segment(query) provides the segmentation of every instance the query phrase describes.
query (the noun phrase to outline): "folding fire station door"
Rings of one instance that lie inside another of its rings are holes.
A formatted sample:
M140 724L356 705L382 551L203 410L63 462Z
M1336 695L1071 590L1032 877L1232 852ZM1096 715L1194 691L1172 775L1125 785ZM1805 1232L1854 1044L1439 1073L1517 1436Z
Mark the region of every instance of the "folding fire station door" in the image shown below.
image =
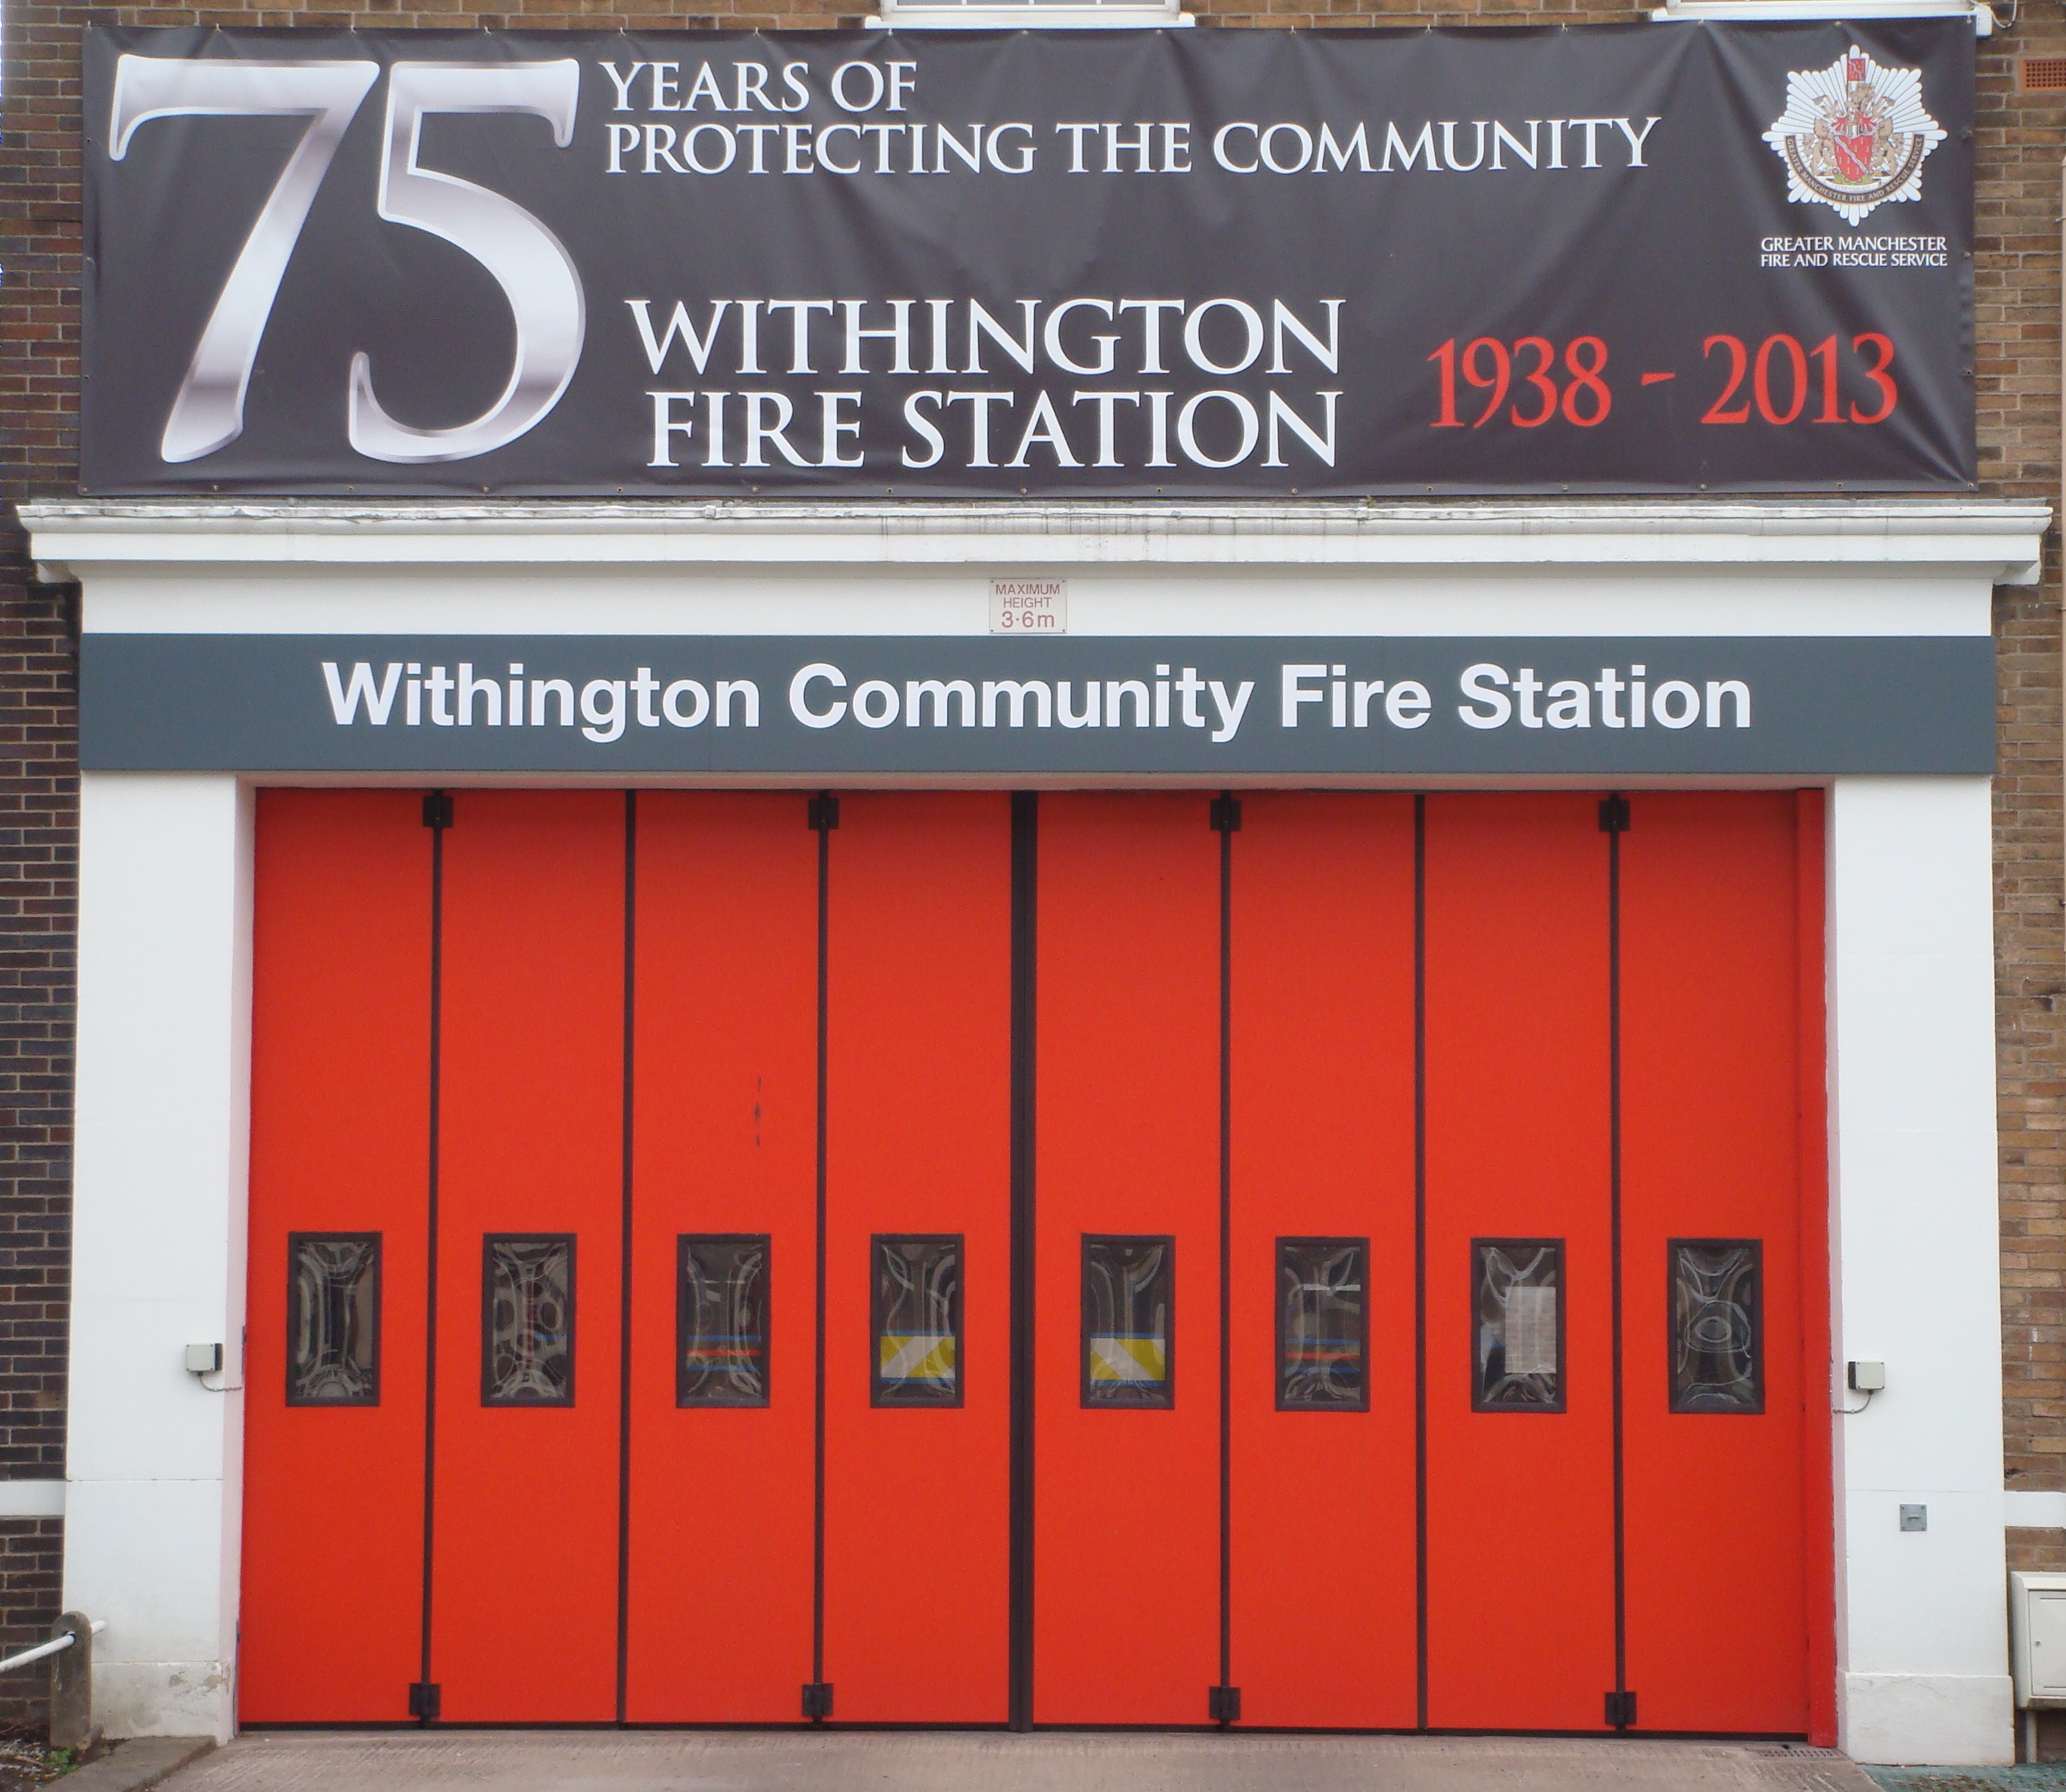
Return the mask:
M245 1459L246 1483L237 1703L243 1723L404 1720L420 1650L427 1232L423 1199L429 1137L433 843L417 793L265 790L257 797Z
M626 1715L633 1721L793 1722L808 1711L841 1721L992 1723L1007 1717L1009 1621L1011 814L1008 796L641 794L637 805L633 1327Z
M1827 1437L1821 1386L1804 1387L1803 1363L1828 1360L1820 1305L1804 1297L1804 1254L1825 1285L1817 1121L1822 1054L1812 1024L1821 992L1820 792L1633 795L1619 847L1627 1674L1644 1729L1795 1733L1832 1729L1833 1711L1810 1712L1808 1635L1834 1628L1827 1608L1809 1613L1804 1588L1826 1584L1806 1560L1806 1436ZM1826 1489L1827 1462L1817 1457L1814 1479ZM1819 1321L1803 1339L1811 1305Z
M828 868L824 1273L823 1646L816 1676L837 1721L1001 1724L1008 1716L1011 1229L1011 811L1007 793L842 795L825 845Z
M460 792L444 840L435 1214L434 1499L428 1567L428 1674L446 1721L606 1721L616 1715L625 1033L626 797L613 791Z
M1230 1324L1229 1683L1240 1689L1242 1723L1279 1726L1411 1728L1416 1721L1414 1048L1415 806L1411 797L1344 795L1245 795L1229 850L1230 911ZM1185 1398L1213 1395L1215 1365L1186 1353ZM1194 1685L1190 1720L1205 1715Z
M1432 795L1425 799L1426 1391L1427 1711L1432 1727L1600 1730L1617 1685L1610 1046L1610 844L1596 795Z
M632 1361L628 1515L626 1717L634 1722L796 1722L801 1684L812 1678L815 1456L819 846L800 794L640 792L636 804Z
M1220 1062L1221 847L1206 795L1055 794L1039 801L1033 1717L1037 1723L1193 1725L1205 1721L1209 1689L1220 1683Z

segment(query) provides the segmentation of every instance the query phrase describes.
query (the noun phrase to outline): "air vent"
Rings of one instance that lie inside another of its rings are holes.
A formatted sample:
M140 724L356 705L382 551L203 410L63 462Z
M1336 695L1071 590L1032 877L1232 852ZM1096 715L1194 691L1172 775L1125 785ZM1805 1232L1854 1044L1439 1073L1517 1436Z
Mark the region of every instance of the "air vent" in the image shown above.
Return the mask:
M2024 55L2019 61L2019 87L2022 91L2056 93L2066 96L2066 53L2051 55Z

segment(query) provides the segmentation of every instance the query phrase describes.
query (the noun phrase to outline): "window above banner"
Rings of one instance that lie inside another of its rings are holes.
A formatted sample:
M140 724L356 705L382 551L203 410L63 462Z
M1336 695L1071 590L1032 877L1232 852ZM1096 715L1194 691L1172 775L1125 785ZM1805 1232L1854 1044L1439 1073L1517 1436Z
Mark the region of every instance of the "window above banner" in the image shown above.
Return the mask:
M1975 480L1971 29L1938 18L1835 25L1712 25L1687 31L1140 32L1120 35L95 30L87 38L83 490L96 494L1199 497L1609 492L1961 491Z
M1145 29L1191 26L1195 17L1181 10L1178 0L882 0L880 14L867 22L893 30Z
M1953 18L1970 20L1977 36L1991 36L1997 24L1993 9L1983 0L1859 0L1854 4L1841 4L1839 0L1667 0L1651 12L1653 21L1667 22L1712 21L1812 22L1829 21Z

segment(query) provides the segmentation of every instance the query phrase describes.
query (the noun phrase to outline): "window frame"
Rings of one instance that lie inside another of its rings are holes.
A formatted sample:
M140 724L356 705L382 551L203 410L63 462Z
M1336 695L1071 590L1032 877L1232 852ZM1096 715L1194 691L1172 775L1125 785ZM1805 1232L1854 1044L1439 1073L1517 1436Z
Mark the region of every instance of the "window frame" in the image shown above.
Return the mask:
M966 1406L966 1305L968 1260L966 1233L900 1232L870 1234L868 1260L869 1325L869 1333L870 1406L876 1409L916 1410L952 1410ZM905 1241L951 1242L954 1248L956 1270L952 1315L954 1357L954 1398L900 1398L897 1390L884 1381L881 1369L881 1341L884 1315L881 1309L881 1284L877 1272L878 1253L882 1246Z
M286 1376L286 1403L289 1407L313 1409L359 1409L377 1407L382 1403L383 1305L384 1287L384 1239L379 1230L359 1232L302 1230L288 1233ZM297 1395L294 1344L299 1291L298 1256L302 1244L314 1242L369 1244L372 1246L371 1391L368 1396L348 1399L324 1399Z
M1695 1418L1750 1418L1764 1416L1768 1408L1765 1367L1764 1241L1761 1238L1674 1237L1666 1240L1666 1373L1667 1410L1671 1415ZM1756 1296L1752 1318L1752 1356L1754 1403L1748 1406L1722 1408L1682 1406L1676 1387L1678 1252L1681 1247L1712 1249L1748 1248L1751 1251Z
M761 1410L772 1405L772 1234L739 1232L680 1232L676 1235L675 1278L676 1310L674 1377L677 1410ZM685 1357L692 1317L687 1287L687 1260L692 1245L758 1245L763 1252L764 1329L760 1341L760 1398L751 1399L691 1398L685 1385L688 1374Z
M1272 1264L1276 1359L1274 1366L1275 1410L1281 1411L1340 1414L1367 1413L1371 1410L1370 1298L1372 1268L1371 1239L1354 1235L1280 1235L1275 1237ZM1286 1247L1358 1248L1361 1253L1363 1287L1359 1307L1359 1367L1361 1398L1355 1402L1286 1399L1285 1390L1286 1368L1286 1312L1282 1282L1284 1251Z
M512 1232L483 1233L480 1315L480 1405L484 1408L507 1410L567 1409L575 1405L577 1353L577 1236L573 1232ZM567 1377L565 1395L553 1398L497 1398L493 1394L493 1325L494 1247L499 1244L565 1244L567 1248L566 1335Z
M1570 1264L1567 1237L1489 1236L1471 1239L1469 1250L1469 1324L1467 1336L1471 1409L1474 1414L1518 1416L1561 1414L1568 1411L1569 1371L1566 1329L1569 1305ZM1551 1248L1557 1252L1556 1398L1554 1402L1492 1402L1481 1399L1477 1358L1477 1337L1480 1252L1489 1248L1510 1251Z
M1195 26L1195 16L1181 10L1181 0L973 0L966 5L943 1L881 0L878 11L865 21L869 28L902 31L941 30L1180 29Z
M1945 17L1971 18L1977 37L1991 36L1998 23L1988 0L1859 0L1849 6L1825 0L1668 0L1651 10L1649 16L1652 22L1673 23L1707 21L1870 22L1882 20Z
M1078 1289L1080 1315L1079 1372L1080 1406L1082 1410L1114 1412L1172 1410L1175 1408L1176 1312L1175 1235L1084 1232L1080 1235ZM1167 1251L1169 1292L1168 1316L1164 1341L1165 1361L1160 1399L1107 1399L1094 1398L1090 1370L1091 1305L1088 1296L1088 1269L1092 1245L1112 1243L1162 1245Z

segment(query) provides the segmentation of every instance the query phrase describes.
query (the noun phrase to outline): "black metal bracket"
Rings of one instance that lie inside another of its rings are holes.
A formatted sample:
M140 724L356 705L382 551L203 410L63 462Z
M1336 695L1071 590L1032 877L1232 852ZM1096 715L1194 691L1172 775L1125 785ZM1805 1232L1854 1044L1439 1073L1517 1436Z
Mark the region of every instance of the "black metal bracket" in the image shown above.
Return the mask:
M802 1714L805 1719L820 1721L831 1718L833 1710L833 1685L828 1682L804 1683L802 1689Z
M1628 831L1631 826L1631 805L1626 798L1617 795L1602 799L1599 805L1599 826L1602 831L1611 834Z
M810 798L807 807L807 825L812 831L824 832L837 830L840 824L840 807L838 798L828 793L821 793Z
M1224 794L1212 799L1209 810L1209 825L1214 831L1228 834L1240 831L1242 825L1242 804L1238 798Z
M1242 1713L1242 1690L1238 1685L1216 1685L1208 1689L1209 1718L1213 1721L1224 1724L1239 1721Z
M1635 1727L1637 1721L1637 1695L1634 1690L1608 1691L1605 1696L1605 1721L1607 1725L1618 1730Z
M423 824L425 827L440 830L450 828L454 825L455 814L453 799L450 793L440 790L426 793L423 801Z
M411 1683L408 1689L408 1712L411 1716L426 1722L437 1721L440 1717L441 1699L441 1685L438 1683Z

